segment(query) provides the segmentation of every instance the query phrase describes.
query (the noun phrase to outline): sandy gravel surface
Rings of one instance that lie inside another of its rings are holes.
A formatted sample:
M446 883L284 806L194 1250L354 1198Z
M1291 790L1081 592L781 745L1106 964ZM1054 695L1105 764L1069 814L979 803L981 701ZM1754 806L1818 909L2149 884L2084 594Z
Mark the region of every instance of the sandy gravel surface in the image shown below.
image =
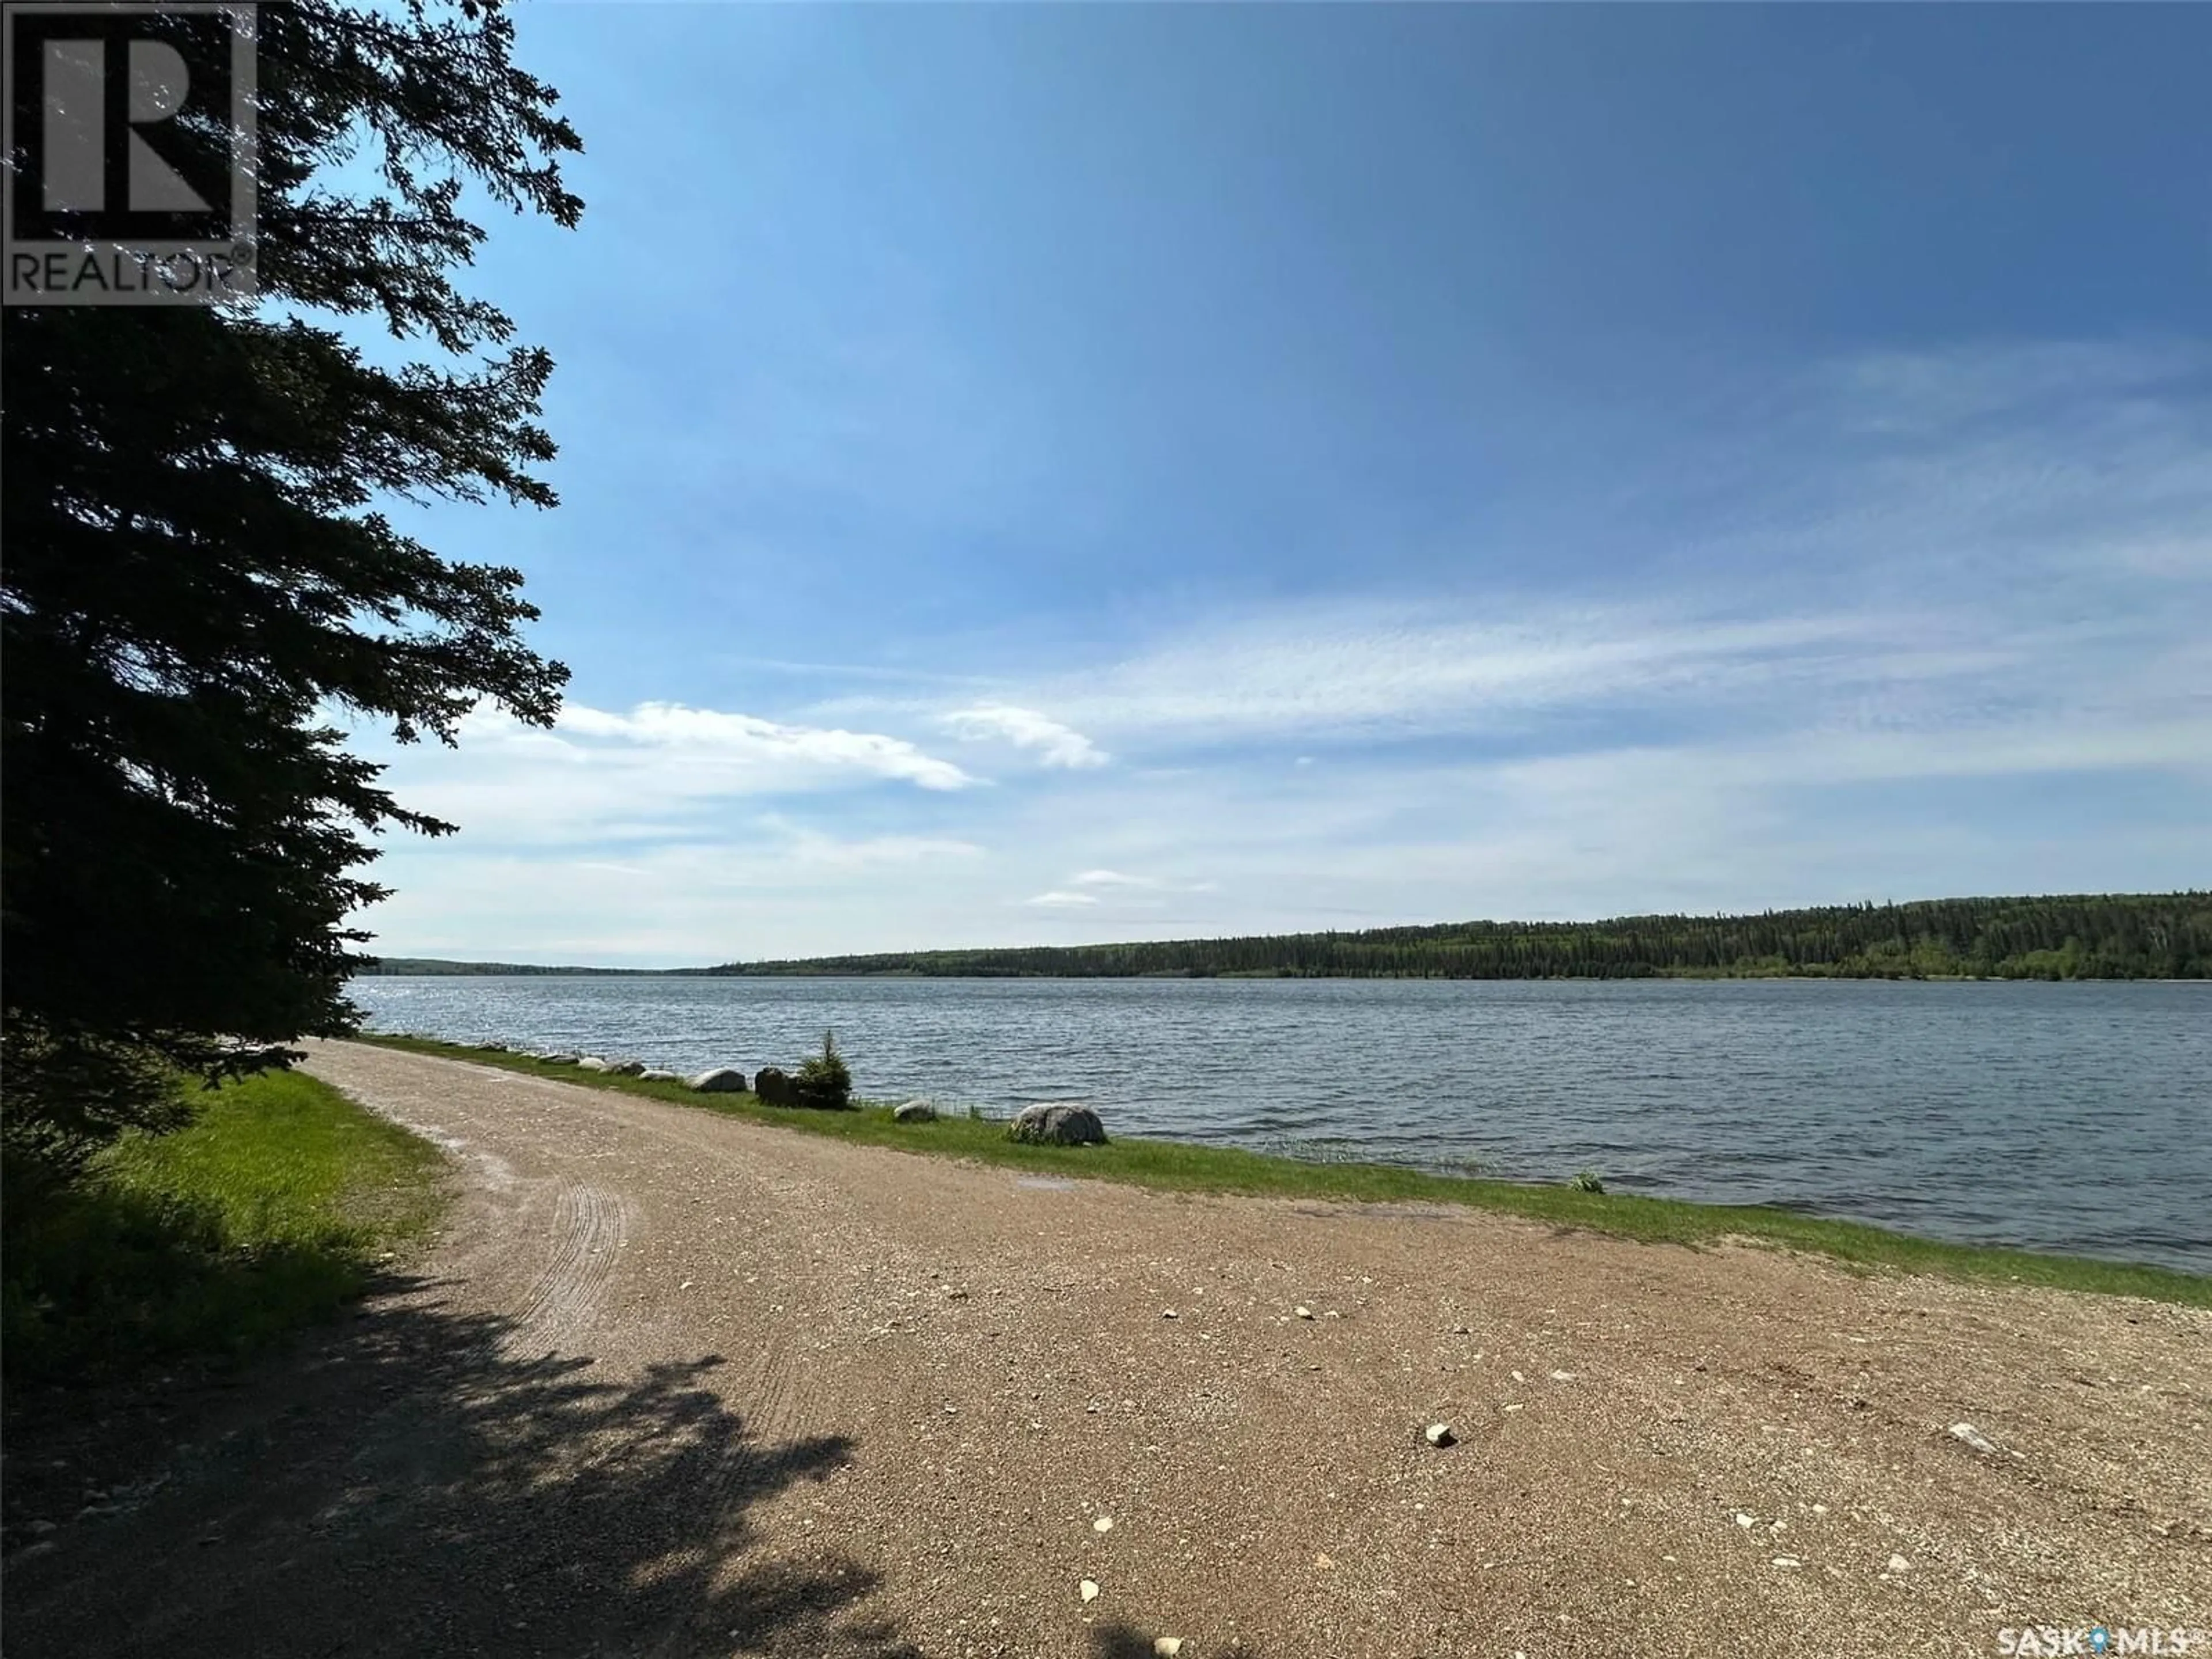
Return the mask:
M2116 1299L1850 1275L1764 1252L1634 1246L1482 1215L1148 1194L858 1148L611 1094L359 1046L325 1046L313 1071L454 1149L465 1190L431 1261L337 1332L181 1413L186 1446L9 1571L9 1654L1147 1655L1175 1638L1183 1656L1995 1653L2006 1626L2212 1626L2212 1314ZM1423 1427L1443 1419L1459 1443L1431 1449ZM1947 1432L1966 1420L1989 1450Z

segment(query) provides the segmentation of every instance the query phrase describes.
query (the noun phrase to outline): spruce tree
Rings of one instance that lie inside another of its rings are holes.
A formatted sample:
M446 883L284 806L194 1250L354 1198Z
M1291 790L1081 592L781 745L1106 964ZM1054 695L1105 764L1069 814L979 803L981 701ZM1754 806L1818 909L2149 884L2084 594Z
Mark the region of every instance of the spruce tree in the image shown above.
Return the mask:
M391 5L309 0L258 8L258 303L250 308L10 308L3 323L5 490L0 500L0 771L4 773L4 982L9 1152L63 1169L119 1128L163 1115L159 1062L219 1071L239 1038L270 1043L350 1027L345 982L366 938L348 918L386 891L363 872L376 854L365 836L392 827L439 836L453 827L395 801L374 764L347 752L337 720L375 722L403 741L454 740L459 720L483 699L541 726L554 720L567 671L530 648L517 569L448 560L391 522L394 501L555 503L541 471L556 452L538 413L552 362L494 305L455 283L486 232L463 210L483 204L574 224L582 204L562 184L561 158L581 148L551 88L512 63L513 27L501 0ZM404 343L400 353L362 351L363 323Z

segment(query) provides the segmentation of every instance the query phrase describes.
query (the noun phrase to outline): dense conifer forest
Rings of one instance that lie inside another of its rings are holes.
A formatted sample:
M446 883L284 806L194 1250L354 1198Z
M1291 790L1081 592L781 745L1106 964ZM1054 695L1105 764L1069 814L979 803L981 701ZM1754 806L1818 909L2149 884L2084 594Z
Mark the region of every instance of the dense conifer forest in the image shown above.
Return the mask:
M2160 895L1955 899L1827 907L1737 916L1650 915L1591 922L1469 922L1345 932L1059 947L985 948L740 963L690 971L719 975L903 975L960 976L1249 976L1506 978L1698 976L1984 977L2056 980L2206 977L2212 973L2212 891ZM385 972L579 972L392 959Z
M1797 975L1844 977L2197 978L2212 972L2212 891L2163 896L1958 899L1771 912L1745 916L1651 915L1584 923L1470 922L1334 933L1081 946L951 951L726 965L713 972L1085 976L1158 975L1480 978L1632 977L1673 975Z

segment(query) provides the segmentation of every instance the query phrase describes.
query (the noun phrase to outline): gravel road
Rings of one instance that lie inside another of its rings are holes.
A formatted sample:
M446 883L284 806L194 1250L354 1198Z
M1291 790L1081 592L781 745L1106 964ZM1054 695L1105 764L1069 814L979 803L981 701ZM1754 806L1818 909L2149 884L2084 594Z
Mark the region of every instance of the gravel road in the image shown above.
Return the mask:
M344 1323L233 1385L178 1401L131 1481L9 1564L9 1655L939 1655L1224 1656L1996 1654L2006 1626L2212 1626L2212 1313L2110 1298L1852 1275L1761 1250L1638 1246L1477 1213L1152 1194L868 1149L488 1068L337 1043L317 1048L311 1070L452 1150L463 1190L434 1252Z

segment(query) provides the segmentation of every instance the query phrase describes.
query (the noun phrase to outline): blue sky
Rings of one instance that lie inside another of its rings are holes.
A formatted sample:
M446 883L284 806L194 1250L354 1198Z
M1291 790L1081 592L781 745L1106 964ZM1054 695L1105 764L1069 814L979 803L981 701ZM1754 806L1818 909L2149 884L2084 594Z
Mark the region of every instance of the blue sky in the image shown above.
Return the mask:
M555 357L556 513L431 508L411 526L449 555L517 564L545 615L534 640L574 669L568 714L548 734L480 713L457 752L388 749L402 797L461 822L458 838L390 841L378 874L400 891L367 916L387 952L662 964L845 950L1242 933L1486 916L1551 918L1991 892L2166 889L2212 881L2212 13L2197 8L777 7L538 3L522 13L519 56L557 86L584 138L581 229L498 222L478 279Z

